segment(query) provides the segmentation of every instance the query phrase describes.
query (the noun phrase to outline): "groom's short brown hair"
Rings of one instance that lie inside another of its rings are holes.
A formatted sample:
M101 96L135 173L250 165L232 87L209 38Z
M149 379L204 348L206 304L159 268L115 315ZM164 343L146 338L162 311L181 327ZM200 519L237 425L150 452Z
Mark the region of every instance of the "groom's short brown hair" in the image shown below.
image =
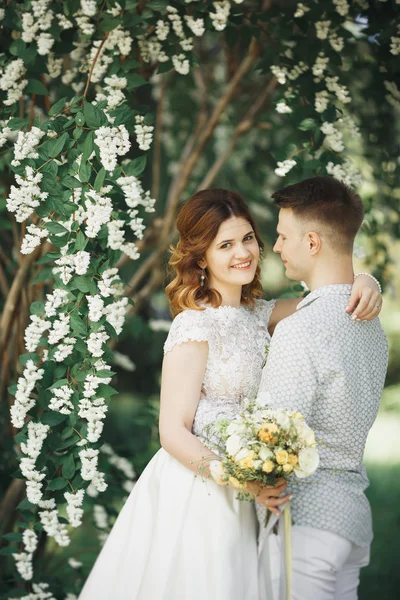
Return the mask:
M277 191L271 196L279 208L291 208L296 217L306 222L310 221L321 226L331 245L341 252L351 252L353 247L354 239L363 221L364 211L361 199L353 190L335 178L327 176L316 176Z

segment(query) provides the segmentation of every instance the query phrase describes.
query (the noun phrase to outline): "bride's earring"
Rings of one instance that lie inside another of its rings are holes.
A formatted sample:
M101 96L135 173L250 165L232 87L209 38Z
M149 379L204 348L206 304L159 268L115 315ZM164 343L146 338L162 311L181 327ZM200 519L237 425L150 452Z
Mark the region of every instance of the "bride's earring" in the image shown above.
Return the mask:
M200 286L202 287L204 286L205 278L205 273L204 269L202 269L202 273L200 279Z

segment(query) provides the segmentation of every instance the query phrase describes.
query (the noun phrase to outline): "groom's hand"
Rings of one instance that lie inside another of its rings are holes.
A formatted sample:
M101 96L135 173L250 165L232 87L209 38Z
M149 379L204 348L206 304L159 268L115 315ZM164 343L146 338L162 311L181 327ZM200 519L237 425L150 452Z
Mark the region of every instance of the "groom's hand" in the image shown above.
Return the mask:
M253 494L255 501L266 507L268 509L275 514L279 516L280 512L278 507L288 502L291 498L291 496L287 494L281 498L281 494L287 489L287 481L283 478L279 478L274 486L263 486L256 482L248 483L247 490Z

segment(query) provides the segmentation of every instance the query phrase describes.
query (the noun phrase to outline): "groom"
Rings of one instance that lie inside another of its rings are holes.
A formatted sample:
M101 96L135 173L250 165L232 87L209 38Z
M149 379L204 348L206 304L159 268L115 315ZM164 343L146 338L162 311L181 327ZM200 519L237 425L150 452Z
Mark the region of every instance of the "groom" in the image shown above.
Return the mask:
M273 197L279 209L278 238L273 250L281 255L289 279L305 282L311 292L298 306L297 312L276 325L260 387L260 396L266 395L271 406L299 410L319 440L320 466L316 474L305 480L293 479L289 487L292 494L292 578L293 600L356 600L360 568L368 564L372 530L370 506L364 492L369 483L362 461L367 436L377 414L387 366L388 354L386 338L378 319L360 322L345 313L353 281L352 253L354 240L363 220L363 207L359 196L333 177L315 177L275 192ZM272 534L265 544L264 553L269 552L271 561L279 551L279 538ZM271 569L272 578L276 577L275 569Z

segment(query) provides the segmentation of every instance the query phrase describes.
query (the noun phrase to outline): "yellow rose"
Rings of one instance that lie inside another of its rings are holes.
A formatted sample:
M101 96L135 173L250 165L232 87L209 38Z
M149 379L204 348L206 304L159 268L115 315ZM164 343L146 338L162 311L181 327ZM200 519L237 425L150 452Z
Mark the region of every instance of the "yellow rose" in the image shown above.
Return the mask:
M297 456L293 454L289 454L288 459L288 463L293 466L297 465L298 461L298 460Z
M293 466L289 463L285 463L284 465L283 463L282 469L284 473L289 473L293 470Z
M244 488L245 488L247 484L246 482L242 483L240 483L238 479L232 476L230 476L229 479L229 483L234 487L239 489Z
M283 450L279 450L275 452L275 457L278 464L282 465L288 462L288 458L289 456L287 451Z
M267 473L271 473L274 469L274 463L270 460L265 460L262 466L262 470Z
M264 423L258 432L258 436L261 440L265 442L265 443L276 442L278 438L278 435L276 435L279 431L278 426L274 423Z
M254 467L254 459L256 455L254 451L253 450L248 452L247 456L237 462L241 469L253 469Z

